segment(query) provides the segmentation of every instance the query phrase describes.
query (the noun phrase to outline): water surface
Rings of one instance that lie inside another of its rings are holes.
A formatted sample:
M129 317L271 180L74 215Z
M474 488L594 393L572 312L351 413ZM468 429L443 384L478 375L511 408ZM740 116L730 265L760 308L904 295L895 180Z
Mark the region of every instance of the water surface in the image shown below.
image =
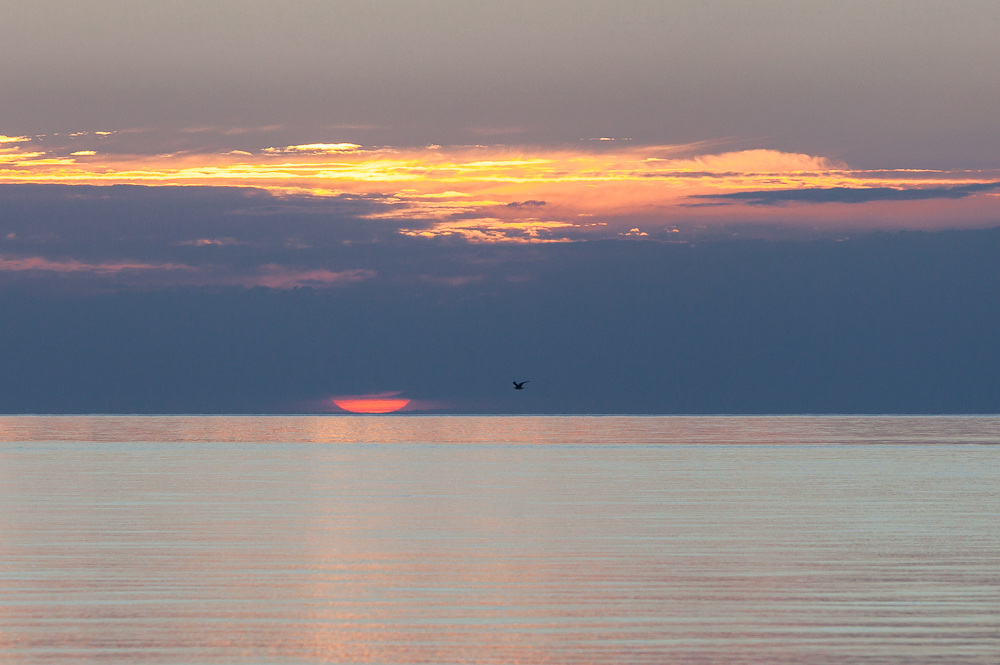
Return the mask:
M0 427L0 660L23 662L224 663L997 663L1000 654L1000 418L637 417L177 417L2 417Z

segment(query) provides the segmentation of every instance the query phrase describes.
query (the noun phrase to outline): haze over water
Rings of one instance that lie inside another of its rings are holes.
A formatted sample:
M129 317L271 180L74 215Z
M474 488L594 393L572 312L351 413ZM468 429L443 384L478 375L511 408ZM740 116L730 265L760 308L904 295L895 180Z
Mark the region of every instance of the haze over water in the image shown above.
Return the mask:
M1000 417L62 417L0 417L0 660L19 662L225 663L710 663L996 663L1000 658Z

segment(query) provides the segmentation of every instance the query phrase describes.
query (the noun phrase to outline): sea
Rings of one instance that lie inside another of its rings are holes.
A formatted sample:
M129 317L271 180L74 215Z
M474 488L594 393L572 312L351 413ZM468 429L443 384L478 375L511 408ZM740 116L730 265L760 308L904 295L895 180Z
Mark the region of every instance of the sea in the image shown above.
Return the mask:
M328 416L0 416L0 663L422 663L605 663L1000 664L1000 417L725 417L332 415Z

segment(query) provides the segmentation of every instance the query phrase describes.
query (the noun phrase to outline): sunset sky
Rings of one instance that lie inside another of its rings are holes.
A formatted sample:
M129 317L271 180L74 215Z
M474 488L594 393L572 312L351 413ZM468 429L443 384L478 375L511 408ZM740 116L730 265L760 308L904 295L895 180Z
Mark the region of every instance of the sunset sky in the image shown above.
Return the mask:
M680 247L711 245L698 271L722 273L769 242L784 259L756 257L742 281L815 250L840 252L835 243L867 243L879 231L912 275L924 275L935 262L936 233L959 233L972 248L1000 221L1000 39L1000 6L995 2L599 1L235 1L0 0L0 297L20 299L26 318L10 339L44 327L54 348L70 343L43 324L67 297L84 312L118 293L147 301L180 292L192 298L257 288L280 294L309 286L347 317L365 317L362 331L410 311L386 349L319 363L329 368L329 386L315 376L307 389L206 405L205 409L324 410L336 397L393 394L411 410L577 410L572 402L506 403L508 398L423 386L415 369L364 373L412 341L403 330L426 330L437 316L414 302L473 302L497 296L500 310L525 300L509 289L530 288L556 302L589 301L578 275L585 253L594 272L669 264ZM650 298L633 294L635 310L569 310L581 331L619 315L651 341L664 324L717 326L652 307ZM540 366L493 341L480 360L498 375L483 380L506 390L512 379L530 379L537 394L546 390ZM92 404L70 393L88 390L82 377L62 400L9 403L13 410L140 409L113 390ZM137 366L157 332L117 310L121 326L132 320ZM162 394L151 388L144 409L200 408L165 396L184 389L180 382ZM650 378L633 401L640 411L672 410L670 404L650 398ZM716 289L695 301L724 317L728 294ZM704 410L800 408L719 402L705 396ZM450 325L471 336L475 328L457 304ZM858 312L840 298L828 317L841 322ZM722 326L744 340L750 321L736 318ZM780 279L766 293L775 303L788 301ZM195 332L196 325L175 334L226 337L232 331ZM290 345L296 337L276 321L272 332ZM920 252L901 239L922 231ZM633 287L658 293L669 285L644 282ZM447 356L449 347L430 345L428 358ZM628 410L629 400L587 408ZM782 326L801 324L791 307ZM706 354L744 356L721 346ZM595 283L618 284L619 272ZM74 337L82 355L93 346Z

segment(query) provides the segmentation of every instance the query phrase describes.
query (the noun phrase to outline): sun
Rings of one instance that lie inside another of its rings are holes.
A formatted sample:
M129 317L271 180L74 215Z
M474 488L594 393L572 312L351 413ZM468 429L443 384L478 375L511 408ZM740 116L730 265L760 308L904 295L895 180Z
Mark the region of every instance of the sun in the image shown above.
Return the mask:
M410 400L406 398L379 397L375 396L373 397L355 397L335 398L331 401L339 408L352 413L359 413L376 414L396 412L408 405Z

